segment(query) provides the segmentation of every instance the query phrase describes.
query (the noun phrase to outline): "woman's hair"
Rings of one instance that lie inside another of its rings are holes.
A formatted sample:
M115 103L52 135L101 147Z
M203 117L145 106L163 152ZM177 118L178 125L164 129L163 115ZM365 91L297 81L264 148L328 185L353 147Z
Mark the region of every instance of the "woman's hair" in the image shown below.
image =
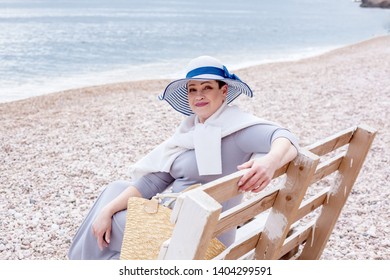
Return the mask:
M218 84L220 90L224 85L227 85L227 83L221 80L215 80ZM189 84L186 84L186 88L188 89L187 85Z
M226 85L226 82L225 82L221 80L216 80L219 86L219 90L220 89L225 85Z

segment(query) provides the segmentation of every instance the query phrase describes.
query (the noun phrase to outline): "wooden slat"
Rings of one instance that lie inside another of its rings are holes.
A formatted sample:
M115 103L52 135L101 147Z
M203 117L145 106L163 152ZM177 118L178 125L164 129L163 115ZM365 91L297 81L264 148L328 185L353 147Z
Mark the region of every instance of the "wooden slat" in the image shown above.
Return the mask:
M308 199L303 202L298 210L296 217L294 218L294 222L295 222L312 212L319 207L324 203L327 197L330 190L329 186L323 190L309 199Z
M311 182L311 184L312 184L331 174L337 170L338 170L339 166L342 161L344 156L345 156L346 152L341 152L343 153L338 154L335 156L324 162L319 164Z
M340 132L324 139L317 142L311 145L305 147L305 150L306 149L315 154L319 156L320 156L324 155L328 153L349 143L353 134L356 129L356 127L352 127L352 128L347 129Z
M214 236L218 236L225 231L246 222L257 215L273 206L276 197L280 188L276 188L278 189L271 190L250 199L242 203L235 207L223 212L220 217Z
M296 215L305 193L318 164L319 160L319 157L305 150L301 150L298 155L288 167L286 181L283 188L279 191L274 204L265 224L263 232L255 250L255 259L277 259L292 222Z
M181 199L183 200L180 204L180 210L177 215L176 220L176 225L173 231L171 239L169 243L168 248L164 248L164 252L159 255L160 258L165 259L203 259L204 257L209 243L212 238L213 231L218 221L222 206L209 196L199 189L195 189L185 193Z
M204 191L220 203L226 201L231 198L240 194L237 187L239 179L249 170L247 169L241 170L206 184L201 187ZM285 174L289 164L287 164L275 171L274 179L284 174Z
M239 258L253 250L254 250L259 239L261 234L261 232L257 233L254 233L246 239L244 240L240 240L235 243L234 243L219 256L218 255L218 259L230 260L234 260Z
M243 256L248 253L255 248L257 241L262 233L260 232L258 233L252 233L248 238L244 240L240 240L233 244L222 254L217 259L232 260L237 259ZM279 257L283 256L292 250L297 246L305 242L310 234L312 229L315 224L315 219L305 226L298 228L294 231L292 235L287 238L284 243Z
M286 239L281 251L280 256L281 257L283 256L294 249L298 246L303 243L307 240L309 235L312 231L313 226L314 226L316 221L314 220L312 221L311 221L307 224L299 228L295 229L294 230L293 234L291 235L287 238Z
M275 179L282 175L286 173L286 172L288 168L289 164L290 163L286 164L277 170L276 170L274 174L273 179Z
M303 250L300 256L300 259L319 259L322 253L344 205L350 193L364 161L370 148L376 133L374 129L367 127L358 127L351 140L346 156L344 157L339 169L340 176L340 180L337 181L337 185L332 188L332 192L328 198L326 205L323 206L321 214L318 218L314 235L309 237Z
M239 193L237 185L239 180L248 170L241 170L206 184L201 187L204 191L220 203L221 203L233 197L238 195Z

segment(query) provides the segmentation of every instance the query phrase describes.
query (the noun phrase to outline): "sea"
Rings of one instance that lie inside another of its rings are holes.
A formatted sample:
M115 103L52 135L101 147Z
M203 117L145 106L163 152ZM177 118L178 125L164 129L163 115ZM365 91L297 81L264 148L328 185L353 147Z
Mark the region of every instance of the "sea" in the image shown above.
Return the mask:
M317 55L333 49L390 33L390 9L360 8L360 3L352 0L199 0L195 1L161 0L0 0L0 102L9 102L44 94L77 88L111 83L163 78L174 79L183 76L183 70L188 61L200 55L211 55L221 60L229 69L233 70L257 64L298 59Z

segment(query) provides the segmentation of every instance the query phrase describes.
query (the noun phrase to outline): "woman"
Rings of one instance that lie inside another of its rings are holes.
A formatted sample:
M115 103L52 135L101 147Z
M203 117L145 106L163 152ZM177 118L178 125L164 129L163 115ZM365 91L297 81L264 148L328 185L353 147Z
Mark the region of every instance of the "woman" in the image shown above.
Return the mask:
M258 118L228 104L243 93L249 97L253 96L251 89L235 75L230 73L217 59L206 56L201 56L191 61L188 66L186 78L172 82L158 98L165 100L176 110L188 116L179 126L173 136L158 146L130 169L131 182L117 181L109 185L101 194L78 231L68 254L70 259L115 259L119 258L124 229L127 203L129 197L139 197L150 198L171 186L173 192L179 192L196 183L206 183L241 169L250 169L240 180L238 188L243 191L259 192L267 186L277 169L295 158L298 146L296 137L287 130L273 123ZM227 247L235 240L235 230L224 233L218 237ZM238 204L243 199L241 195L223 204L223 211ZM261 158L251 159L253 154L263 154Z

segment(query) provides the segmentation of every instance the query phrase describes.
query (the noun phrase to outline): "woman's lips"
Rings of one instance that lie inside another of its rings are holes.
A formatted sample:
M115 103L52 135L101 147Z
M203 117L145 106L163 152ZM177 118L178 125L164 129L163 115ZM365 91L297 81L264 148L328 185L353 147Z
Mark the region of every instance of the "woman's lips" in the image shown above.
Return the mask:
M195 103L195 106L198 107L203 107L207 105L209 103L207 102L199 102Z

